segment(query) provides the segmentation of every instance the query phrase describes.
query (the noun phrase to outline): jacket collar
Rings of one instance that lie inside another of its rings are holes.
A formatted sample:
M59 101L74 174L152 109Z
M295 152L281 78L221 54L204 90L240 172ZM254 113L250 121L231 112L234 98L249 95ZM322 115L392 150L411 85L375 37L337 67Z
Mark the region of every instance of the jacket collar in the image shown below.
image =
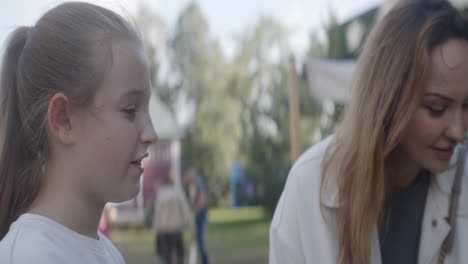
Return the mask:
M330 170L329 169L325 178L325 184L324 182L323 192L321 192L321 202L325 207L332 208L338 208L339 206L338 192L339 190L337 179L337 174L335 173L331 173L334 171Z

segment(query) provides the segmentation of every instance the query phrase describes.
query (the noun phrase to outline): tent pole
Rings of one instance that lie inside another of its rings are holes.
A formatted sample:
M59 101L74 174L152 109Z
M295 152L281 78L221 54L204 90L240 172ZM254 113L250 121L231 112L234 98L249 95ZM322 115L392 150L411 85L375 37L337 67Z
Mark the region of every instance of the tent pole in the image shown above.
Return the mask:
M300 153L300 122L299 103L297 81L297 77L295 61L294 56L291 55L289 59L290 68L289 75L289 101L290 123L290 127L291 161L293 162L299 157Z

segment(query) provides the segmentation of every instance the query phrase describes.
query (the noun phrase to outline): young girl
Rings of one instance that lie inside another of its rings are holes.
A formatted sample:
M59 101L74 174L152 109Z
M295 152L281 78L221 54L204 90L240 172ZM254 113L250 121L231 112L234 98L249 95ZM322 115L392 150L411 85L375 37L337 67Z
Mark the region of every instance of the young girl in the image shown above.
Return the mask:
M141 42L132 27L114 12L87 3L67 3L58 6L43 15L33 27L21 27L14 31L6 47L1 76L1 95L0 218L0 262L9 264L34 263L124 263L123 258L110 241L97 231L103 208L106 202L120 202L128 200L135 196L139 190L139 178L143 171L141 160L147 156L147 147L157 140L148 111L148 106L151 90L148 68Z
M351 99L343 121L335 135L310 148L293 166L271 224L270 239L270 264L292 263L387 264L399 263L440 264L468 263L468 181L465 166L466 145L463 141L468 125L468 23L447 0L401 0L393 8L373 29L360 57Z

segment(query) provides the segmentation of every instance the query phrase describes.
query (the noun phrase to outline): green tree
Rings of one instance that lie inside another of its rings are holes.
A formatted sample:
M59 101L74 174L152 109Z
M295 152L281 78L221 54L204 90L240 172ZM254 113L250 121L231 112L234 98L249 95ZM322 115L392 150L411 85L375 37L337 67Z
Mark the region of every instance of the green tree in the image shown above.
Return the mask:
M191 164L195 164L204 176L207 182L211 203L216 204L227 195L230 166L235 157L238 150L238 142L241 135L238 120L240 113L240 105L227 93L227 82L229 74L229 66L225 59L218 42L210 34L208 24L196 2L192 2L180 14L172 42L173 56L172 61L177 82L175 89L180 96L184 97L187 102L193 106L193 118L187 127L186 134L182 142L182 162L184 167Z
M288 80L288 56L289 50L288 46L289 36L283 26L272 18L262 17L252 29L245 32L238 40L238 53L233 60L229 90L233 98L237 99L242 106L242 114L240 118L243 133L239 158L246 168L248 178L252 180L257 187L257 195L254 202L261 204L272 212L275 207L291 164L290 155ZM301 78L299 84L301 125L312 130L317 125L321 110L320 104L311 99L307 86ZM302 130L305 141L304 146L311 142L311 131Z
M138 8L137 11L135 23L140 33L148 60L150 76L153 86L157 93L158 89L160 68L162 57L167 51L167 47L166 42L168 35L166 27L161 18L146 5L142 3Z

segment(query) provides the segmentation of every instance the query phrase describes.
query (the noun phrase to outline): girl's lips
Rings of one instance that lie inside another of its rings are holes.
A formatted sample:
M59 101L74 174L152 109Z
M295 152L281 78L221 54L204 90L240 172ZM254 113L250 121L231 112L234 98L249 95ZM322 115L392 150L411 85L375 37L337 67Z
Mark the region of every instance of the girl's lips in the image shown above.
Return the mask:
M135 166L140 172L142 174L144 170L144 165L142 164L142 160L147 157L148 157L148 153L146 153L136 160L132 161L131 164Z
M144 170L144 168L143 164L142 164L138 162L132 162L131 164L142 174Z

